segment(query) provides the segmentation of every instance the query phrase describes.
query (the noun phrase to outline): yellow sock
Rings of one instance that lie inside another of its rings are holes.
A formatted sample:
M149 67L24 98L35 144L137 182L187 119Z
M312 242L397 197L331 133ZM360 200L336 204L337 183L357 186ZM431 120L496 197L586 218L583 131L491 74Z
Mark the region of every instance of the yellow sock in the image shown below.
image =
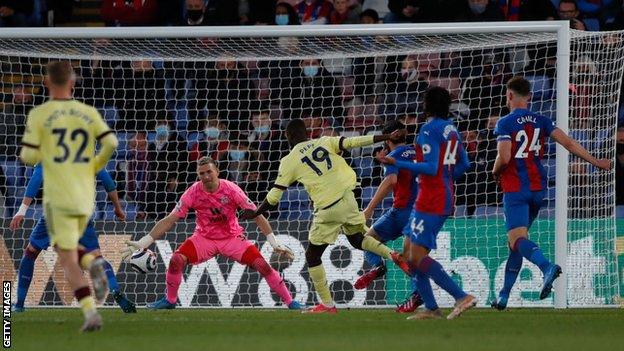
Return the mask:
M392 250L388 247L374 238L370 236L365 236L362 242L362 249L371 252L380 256L388 260L391 256Z
M318 266L309 268L308 271L317 292L323 305L329 307L333 307L334 303L329 288L326 277L326 275L323 265Z
M80 265L83 270L88 270L90 266L92 261L96 258L96 256L90 253L85 253L80 260Z
M80 306L84 316L87 318L91 315L96 312L96 309L95 302L92 296L91 297L90 295L83 298L79 301Z

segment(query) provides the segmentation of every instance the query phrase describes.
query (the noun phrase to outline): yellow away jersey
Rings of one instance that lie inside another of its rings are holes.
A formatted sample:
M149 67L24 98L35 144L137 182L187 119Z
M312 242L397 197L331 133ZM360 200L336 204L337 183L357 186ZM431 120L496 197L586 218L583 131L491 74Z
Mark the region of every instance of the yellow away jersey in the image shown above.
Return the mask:
M23 146L38 148L40 153L44 174L44 204L48 205L71 214L82 215L91 215L94 209L95 193L95 152L96 140L112 132L96 109L78 101L77 100L51 100L31 110L28 117L26 129L22 142Z
M355 172L340 155L341 149L346 147L341 144L346 138L336 137L320 137L322 138L302 142L293 147L290 153L281 160L279 171L275 184L276 186L285 188L296 182L303 184L316 208L324 208L343 197L344 192L348 189L353 189L357 184Z

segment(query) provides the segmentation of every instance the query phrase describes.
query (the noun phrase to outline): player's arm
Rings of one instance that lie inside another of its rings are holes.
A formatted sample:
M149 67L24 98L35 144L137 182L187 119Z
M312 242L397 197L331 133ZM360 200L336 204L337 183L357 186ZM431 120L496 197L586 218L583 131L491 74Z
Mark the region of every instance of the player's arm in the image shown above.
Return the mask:
M99 153L95 157L95 169L100 170L104 168L112 156L118 144L118 140L113 131L109 130L102 134L98 135L97 139L101 145Z
M512 148L511 139L500 139L497 143L497 155L492 172L496 179L500 176L509 163L511 159Z
M294 174L293 167L289 158L287 157L281 160L276 181L261 204L255 211L251 210L243 210L240 219L251 219L256 217L276 208L280 201L284 191L294 182Z
M386 173L388 173L378 187L373 197L363 212L367 220L371 217L374 210L392 191L398 180L397 173L390 173L387 169Z
M565 148L571 153L580 158L588 162L594 166L606 170L610 170L612 167L612 161L608 159L598 159L589 153L582 145L558 128L555 128L550 135L550 137Z
M458 141L460 143L458 146L459 150L459 158L457 163L454 168L453 173L453 177L455 180L463 176L465 172L470 168L470 162L467 151L465 149L462 142Z
M403 138L406 134L406 130L396 130L390 134L372 135L361 136L353 137L336 137L332 138L331 143L334 152L338 153L339 152L370 145L391 139L392 140L398 140Z
M125 241L126 247L121 250L122 260L126 260L131 256L133 251L149 247L151 245L157 240L164 236L164 234L170 230L180 218L174 211L164 218L158 221L154 227L150 231L150 232L142 237L137 241Z
M378 154L377 159L382 163L394 165L398 168L403 169L407 169L417 174L435 175L438 171L439 165L439 142L432 136L432 132L426 131L421 131L418 142L423 152L423 162L416 162L397 160L382 153Z
M96 174L96 178L101 181L104 188L108 195L108 196L114 207L114 212L116 217L121 221L125 221L126 215L122 207L116 188L116 184L106 169L103 169Z
M280 244L274 234L271 226L267 219L262 215L258 215L255 219L256 224L260 230L266 237L268 242L275 251L280 251L288 256L292 259L294 259L294 254L291 250L284 246Z
M41 158L40 149L40 127L37 118L33 114L36 109L33 109L29 114L25 131L21 144L22 144L22 148L20 152L20 158L24 164L33 166L39 162Z
M20 228L27 210L31 204L33 200L37 195L42 185L43 181L43 169L40 163L34 169L33 175L31 177L27 185L23 200L17 212L12 219L10 223L10 229L15 230Z

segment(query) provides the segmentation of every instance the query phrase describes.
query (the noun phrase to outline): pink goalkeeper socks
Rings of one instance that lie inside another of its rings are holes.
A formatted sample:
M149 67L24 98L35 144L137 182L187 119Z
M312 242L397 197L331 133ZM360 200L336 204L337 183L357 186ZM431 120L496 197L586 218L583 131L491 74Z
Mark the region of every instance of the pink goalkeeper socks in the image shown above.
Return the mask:
M287 287L277 271L271 269L271 273L264 277L271 289L280 296L281 300L288 306L293 300L291 295Z
M177 302L178 291L181 283L182 277L182 272L176 273L171 273L169 269L166 274L166 297L167 301L173 304Z

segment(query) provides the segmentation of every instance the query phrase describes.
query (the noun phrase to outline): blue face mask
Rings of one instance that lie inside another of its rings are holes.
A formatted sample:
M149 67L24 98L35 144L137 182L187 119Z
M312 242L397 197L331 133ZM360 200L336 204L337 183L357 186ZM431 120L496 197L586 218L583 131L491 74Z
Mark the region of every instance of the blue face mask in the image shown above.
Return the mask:
M211 139L216 139L218 138L220 134L220 130L218 128L210 127L211 128L206 128L204 131L206 138Z
M260 134L261 133L266 133L270 132L270 126L259 126L255 128L255 132Z
M275 21L276 25L288 25L289 21L289 16L286 14L279 14L275 16Z
M488 4L474 4L469 2L469 6L471 10L474 14L481 14L485 12L487 5Z
M313 77L317 75L319 70L319 66L315 65L311 65L313 66L304 66L303 68L303 72L305 76L309 77Z
M241 150L231 150L227 153L229 154L229 158L234 161L240 161L244 159L246 154L246 152Z
M168 137L169 132L169 128L166 126L157 126L156 129L156 138L159 139L167 139Z

